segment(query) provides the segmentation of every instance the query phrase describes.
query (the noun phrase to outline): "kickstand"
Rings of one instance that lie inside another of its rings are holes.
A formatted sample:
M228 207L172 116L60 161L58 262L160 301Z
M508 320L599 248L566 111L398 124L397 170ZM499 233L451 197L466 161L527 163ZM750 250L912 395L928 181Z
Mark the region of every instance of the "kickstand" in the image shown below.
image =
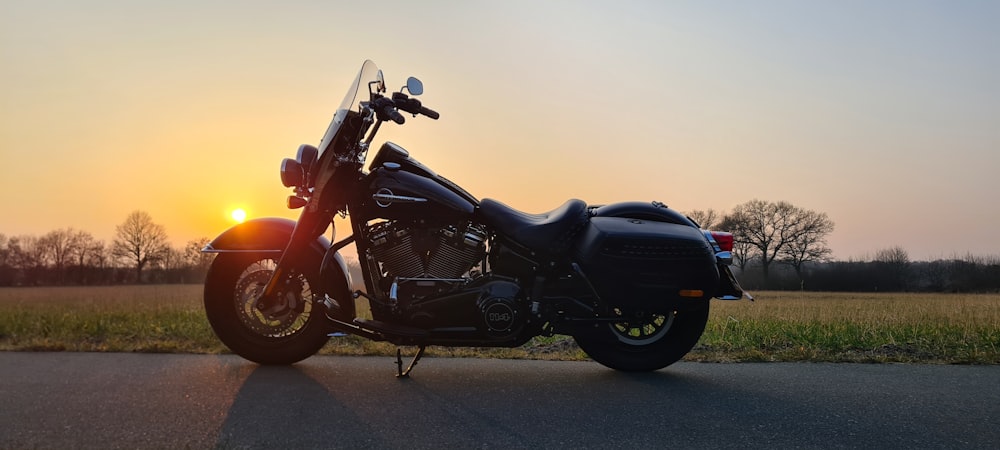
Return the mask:
M403 368L403 364L401 356L401 350L397 346L397 370L398 368L397 378L409 378L409 374L412 370L417 364L419 360L422 356L425 350L426 346L420 345L417 353L412 360L404 372Z

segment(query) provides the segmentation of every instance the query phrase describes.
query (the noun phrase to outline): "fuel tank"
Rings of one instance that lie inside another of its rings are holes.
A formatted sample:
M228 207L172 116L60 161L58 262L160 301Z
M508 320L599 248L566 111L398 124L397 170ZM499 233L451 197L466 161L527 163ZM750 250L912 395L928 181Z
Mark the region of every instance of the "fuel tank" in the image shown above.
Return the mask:
M445 187L473 204L478 205L479 200L456 184L435 172L420 162L409 155L409 152L402 147L392 142L386 142L380 148L373 159L369 170L373 171L377 168L382 167L395 167L397 164L402 170L435 180L439 184Z
M359 190L352 209L352 214L359 214L369 220L378 218L390 220L421 220L428 225L452 223L470 219L475 209L475 201L456 192L432 174L414 173L401 165L391 162L387 162L379 167L375 167L362 181L363 189Z

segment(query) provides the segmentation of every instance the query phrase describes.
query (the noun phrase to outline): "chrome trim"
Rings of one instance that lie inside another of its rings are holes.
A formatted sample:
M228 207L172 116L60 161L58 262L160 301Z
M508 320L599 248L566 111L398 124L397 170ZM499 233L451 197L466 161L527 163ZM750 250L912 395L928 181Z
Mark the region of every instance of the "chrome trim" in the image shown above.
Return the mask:
M741 296L737 297L737 296L728 295L719 297L714 297L715 299L727 301L736 301L746 299L752 302L755 300L752 295L744 291Z
M201 253L280 253L284 251L283 249L216 249L209 244L201 249Z
M732 265L733 261L733 257L731 252L727 251L720 251L715 254L717 262L718 263L726 265Z
M701 230L715 253L717 263L727 265L732 265L733 261L733 257L731 251L722 251L720 246L713 236L711 230Z
M713 249L716 253L721 252L721 248L716 241L712 235L710 230L706 230L702 229L701 231L711 245Z
M718 297L714 297L715 299L727 301L736 301L746 299L752 302L755 301L754 297L744 290L740 296L736 297L738 296L729 295Z
M429 201L425 198L421 198L395 195L392 191L386 188L382 188L376 193L372 195L372 199L375 200L377 205L384 208L390 206L393 202L408 203L423 203Z
M440 282L461 283L467 283L471 281L471 279L465 278L442 278L420 277L398 277L395 279L399 282L422 281Z
M414 282L429 282L436 283L440 282L469 284L472 280L468 278L443 278L421 277L395 277L389 289L389 299L394 306L398 302L399 286L401 283Z

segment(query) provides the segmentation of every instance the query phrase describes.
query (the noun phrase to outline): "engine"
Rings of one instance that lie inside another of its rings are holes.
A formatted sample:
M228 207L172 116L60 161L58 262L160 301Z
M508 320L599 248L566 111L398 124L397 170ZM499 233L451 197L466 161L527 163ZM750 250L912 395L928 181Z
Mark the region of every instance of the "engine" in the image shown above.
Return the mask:
M369 262L373 270L378 271L378 284L384 296L390 299L390 304L372 304L372 313L377 320L402 323L410 326L431 329L447 329L451 340L464 339L506 341L518 335L527 322L527 308L519 286L515 282L498 280L476 274L475 267L485 259L488 234L474 224L440 227L423 227L400 221L389 221L375 224L369 230Z
M438 228L420 227L398 221L389 221L376 224L371 227L368 234L370 238L370 254L384 282L382 288L387 290L389 284L398 279L426 279L424 285L459 279L468 274L485 256L487 233L471 224Z

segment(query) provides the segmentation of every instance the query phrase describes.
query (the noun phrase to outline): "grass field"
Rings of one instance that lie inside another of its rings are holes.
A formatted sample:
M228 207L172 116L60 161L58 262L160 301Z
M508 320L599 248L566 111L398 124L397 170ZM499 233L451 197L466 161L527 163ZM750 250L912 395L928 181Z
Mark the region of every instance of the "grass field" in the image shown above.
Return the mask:
M760 292L755 303L713 301L711 317L701 341L685 359L699 361L823 361L1000 364L1000 294L965 295L959 294L867 294L788 292ZM223 353L228 352L210 330L201 305L201 285L156 285L152 286L0 288L0 351L97 351ZM538 338L518 349L458 349L428 348L430 355L558 359L586 359L570 338ZM394 355L395 346L354 337L334 338L320 353Z

